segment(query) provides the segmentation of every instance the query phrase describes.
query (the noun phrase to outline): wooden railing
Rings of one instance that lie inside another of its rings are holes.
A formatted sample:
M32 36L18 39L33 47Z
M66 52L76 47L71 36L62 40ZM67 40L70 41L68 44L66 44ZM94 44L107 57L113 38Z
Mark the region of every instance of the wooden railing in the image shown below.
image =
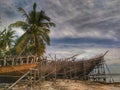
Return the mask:
M28 64L37 63L38 59L34 56L29 56L25 57L16 57L18 58L14 57L6 57L0 58L0 67L7 66L12 66L19 65Z

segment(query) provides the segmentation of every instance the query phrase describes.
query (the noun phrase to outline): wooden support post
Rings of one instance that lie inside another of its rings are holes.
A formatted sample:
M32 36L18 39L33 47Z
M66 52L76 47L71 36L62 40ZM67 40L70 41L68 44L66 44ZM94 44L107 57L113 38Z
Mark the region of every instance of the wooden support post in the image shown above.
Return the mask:
M64 74L63 78L66 79L66 67L64 67L63 72L64 73L63 76ZM66 66L66 62L67 61L63 60L64 64L64 66Z
M64 79L66 79L66 69L64 67Z
M31 58L31 63L30 61L31 65L33 62L33 58Z
M14 58L10 58L12 59L12 66L14 66L15 65Z
M86 61L82 61L83 67L83 80L87 79L86 78L85 67L85 66L84 62Z
M102 71L102 73L105 77L103 78L103 82L106 82L106 76L105 73L106 75L105 70L105 66L103 61L102 63L104 64L101 65L102 69L101 73Z
M23 65L23 61L21 56L19 59L20 59L20 65Z
M6 61L6 57L4 57L4 66L6 66L7 62Z
M36 58L37 57L33 56L34 60L34 63L36 63Z
M56 72L56 65L57 63L56 58L56 54L55 56L55 84L56 82L56 78L57 72L56 74L57 70Z
M46 80L45 79L44 74L45 76L45 73L43 69L44 69L45 65L45 63L46 57L42 57L41 69L41 73L42 81Z
M86 65L84 64L86 64L84 60L83 63L83 68L84 76L84 80L88 79L86 77Z
M42 59L44 58L39 58L38 66L39 74L39 83L41 83L43 79L43 75L42 66L43 60Z
M41 61L39 56L37 65L38 71L39 84L40 84L41 79L40 75L41 71Z
M103 68L103 63L104 62L100 61L99 68L99 80L97 80L102 82L104 79L102 78L105 78L101 75L105 74L103 72L104 68L103 70L104 66Z
M72 62L70 60L70 79L72 79L72 70L71 72L72 69L71 64Z
M27 56L26 60L26 64L29 64L29 56Z
M36 62L35 61L33 56L32 59L32 63Z
M74 74L75 80L77 77L77 69L75 59L74 61Z
M73 71L74 77L73 77L75 80L75 64L74 60L72 60L73 62Z
M31 68L30 71L30 76L31 76L34 83L36 82L38 69Z

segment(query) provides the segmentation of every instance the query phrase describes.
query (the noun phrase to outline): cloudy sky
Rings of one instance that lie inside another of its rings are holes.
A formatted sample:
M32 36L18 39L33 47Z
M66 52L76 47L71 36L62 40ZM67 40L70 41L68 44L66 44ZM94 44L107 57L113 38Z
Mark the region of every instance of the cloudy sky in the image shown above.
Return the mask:
M26 11L30 11L32 8L32 4L37 1L38 7L37 9L40 10L42 9L46 11L46 12L52 19L56 24L57 27L52 29L50 36L51 36L53 42L62 43L68 43L72 44L74 43L76 44L83 43L81 44L86 43L94 45L98 44L101 45L114 45L118 47L119 47L120 43L120 18L120 0L0 0L0 14L4 26L10 24L8 23L14 22L17 20L24 20L22 16L17 10L18 7L23 7ZM22 32L18 31L19 34Z
M38 6L36 10L45 10L46 12L56 24L56 28L51 28L51 35L50 33L51 41L51 46L47 48L47 53L55 53L59 54L61 53L65 55L67 54L74 53L79 53L81 54L85 52L89 53L90 52L96 53L101 52L105 52L106 50L110 50L109 58L114 58L114 61L109 61L109 63L118 63L120 59L119 55L118 54L120 50L119 51L120 43L120 0L0 0L0 15L2 19L2 23L1 27L5 27L9 24L18 20L24 20L24 18L17 10L18 7L23 7L26 11L30 11L32 8L33 3L36 2ZM17 29L17 34L22 35L23 31Z

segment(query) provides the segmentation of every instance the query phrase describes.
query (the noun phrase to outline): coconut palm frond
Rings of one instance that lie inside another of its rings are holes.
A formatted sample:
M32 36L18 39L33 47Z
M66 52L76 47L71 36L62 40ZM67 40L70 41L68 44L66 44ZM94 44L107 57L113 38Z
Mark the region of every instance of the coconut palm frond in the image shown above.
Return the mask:
M18 10L18 11L22 13L24 17L25 16L28 20L29 19L29 15L27 13L23 8L19 7Z
M50 31L49 29L41 28L39 28L39 33L38 34L45 42L46 43L49 45L50 45L50 38L48 34Z
M0 32L0 36L2 36L5 31L6 33L6 29L4 29L4 30Z
M40 15L42 21L42 19L45 20L50 21L51 20L50 17L47 16L45 12L46 11L41 10L39 13L39 17Z
M36 11L36 6L37 6L35 2L33 5L33 10Z
M50 22L44 22L43 24L42 22L40 26L43 27L47 27L48 28L57 26L54 24L56 23Z
M23 47L26 47L28 40L29 42L29 38L30 38L28 33L27 32L23 34L17 41L15 47L17 52L20 53L22 51Z
M18 21L9 25L9 28L14 27L20 27L24 30L26 30L29 26L26 22L22 21Z

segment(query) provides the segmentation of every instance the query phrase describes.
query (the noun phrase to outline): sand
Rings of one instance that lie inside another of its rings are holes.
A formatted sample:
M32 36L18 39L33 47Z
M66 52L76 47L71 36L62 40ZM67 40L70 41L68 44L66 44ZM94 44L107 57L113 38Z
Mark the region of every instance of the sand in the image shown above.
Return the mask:
M39 84L32 86L34 87L29 86L26 84L19 84L14 87L13 90L116 90L120 90L120 85L117 85L113 84L115 85L112 84L108 85L97 83L87 81L83 81L69 80L57 80L56 83L52 81L46 81L42 83L41 88L42 89L40 89L40 85ZM0 90L4 90L2 89L0 89Z

